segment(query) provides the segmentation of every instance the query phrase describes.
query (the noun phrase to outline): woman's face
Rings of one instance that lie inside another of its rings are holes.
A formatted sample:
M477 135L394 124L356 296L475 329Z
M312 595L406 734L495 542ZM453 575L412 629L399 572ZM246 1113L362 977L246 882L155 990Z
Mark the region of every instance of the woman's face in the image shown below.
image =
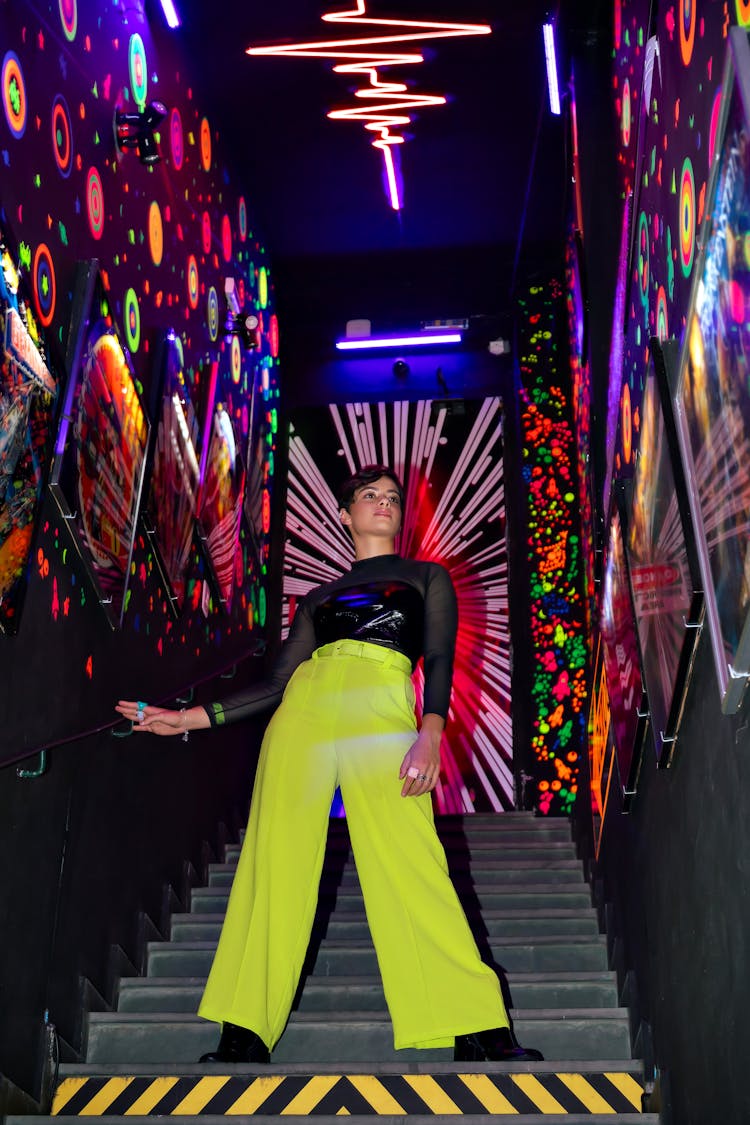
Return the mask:
M347 511L342 509L341 514L342 522L350 528L354 537L374 535L394 539L401 527L401 505L398 488L393 480L386 476L382 476L372 483L362 486L356 491Z

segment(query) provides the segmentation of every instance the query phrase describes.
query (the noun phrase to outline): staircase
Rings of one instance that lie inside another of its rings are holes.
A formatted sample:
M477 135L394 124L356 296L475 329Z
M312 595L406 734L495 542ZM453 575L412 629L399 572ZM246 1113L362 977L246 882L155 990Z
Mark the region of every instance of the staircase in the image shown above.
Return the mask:
M235 1066L218 1073L195 1062L217 1042L217 1026L198 1019L195 1014L217 941L240 846L227 847L224 863L210 865L208 886L193 890L190 913L172 915L171 940L149 944L147 976L121 979L117 1011L89 1015L86 1064L62 1066L52 1114L59 1116L96 1116L107 1122L169 1115L177 1119L251 1116L265 1122L279 1116L437 1118L460 1115L518 1122L657 1122L656 1115L640 1113L642 1093L638 1062L631 1057L627 1009L618 1007L616 980L607 966L606 948L565 820L542 821L527 813L441 818L438 826L456 885L484 956L500 970L518 1041L543 1051L544 1064L456 1064L446 1049L396 1051L344 821L332 820L317 919L294 1012L268 1067Z

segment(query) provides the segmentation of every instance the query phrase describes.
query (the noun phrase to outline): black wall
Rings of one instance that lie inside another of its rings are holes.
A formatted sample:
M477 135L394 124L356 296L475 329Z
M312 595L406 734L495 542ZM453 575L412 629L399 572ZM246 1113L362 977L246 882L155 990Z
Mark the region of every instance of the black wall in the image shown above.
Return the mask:
M164 925L168 908L189 909L187 894L191 882L226 839L222 824L234 839L246 816L257 749L257 731L247 725L226 731L192 733L189 742L134 736L116 738L106 732L48 753L46 771L36 779L20 779L11 766L0 774L0 880L3 902L1 925L3 954L0 966L0 1064L5 1077L38 1098L40 1091L45 1015L60 1033L63 1060L81 1051L84 1008L114 1004L116 977L142 969L146 940L169 936ZM246 667L243 674L257 675L259 670ZM223 681L214 687L215 694L227 687Z
M672 768L657 771L652 746L647 745L632 811L624 815L616 803L607 813L601 851L592 873L626 996L634 1001L637 1031L643 1031L642 1047L661 1092L667 1121L679 1125L704 1125L707 1121L741 1125L750 1120L750 1098L744 1078L750 1046L750 1021L746 1001L750 917L749 828L746 808L750 769L747 705L731 719L721 714L708 635L700 640L692 684Z

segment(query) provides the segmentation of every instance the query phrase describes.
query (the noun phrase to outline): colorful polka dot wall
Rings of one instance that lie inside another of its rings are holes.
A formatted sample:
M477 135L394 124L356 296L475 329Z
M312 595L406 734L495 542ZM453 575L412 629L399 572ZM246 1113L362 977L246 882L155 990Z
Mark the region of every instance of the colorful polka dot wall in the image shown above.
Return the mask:
M585 578L585 604L589 631L593 620L596 596L594 574L594 513L592 479L590 459L592 441L591 370L587 354L587 314L584 302L581 257L583 251L582 240L577 232L571 229L566 240L565 261L566 304L572 397L577 454L578 498L582 530L582 560Z
M565 339L566 298L561 285L556 281L531 287L519 298L518 334L522 433L528 533L527 554L530 578L530 617L532 648L531 718L536 810L543 815L569 814L575 804L586 728L588 650L578 495L577 453L570 396L569 355L559 342Z
M632 211L628 226L626 295L622 358L611 374L610 399L619 406L611 426L613 441L611 476L631 477L639 444L641 407L651 338L683 340L701 227L706 212L710 165L716 148L722 78L730 26L750 24L750 8L741 0L681 0L650 5L643 0L614 0L613 94L622 205Z
M112 717L110 696L118 690L163 698L224 669L263 644L269 591L271 523L278 432L279 334L269 256L252 223L252 197L233 180L231 143L217 131L195 88L199 63L181 57L155 7L62 0L1 6L0 237L7 249L6 281L18 269L19 295L10 295L30 340L36 337L55 390L47 396L49 441L35 440L36 405L17 428L20 446L4 459L0 504L0 643L21 667L35 668L44 648L54 668L49 714L24 731L25 745L52 742ZM143 474L139 496L132 462L120 451L112 462L113 436L140 434ZM105 342L75 320L84 304L84 276L95 277L96 292L88 315L99 318ZM110 365L131 389L104 405L104 380ZM124 514L106 494L107 473L119 482L118 502L128 501ZM114 614L108 595L114 565L122 611ZM181 475L176 490L167 457L170 448ZM10 380L5 367L0 402L10 402ZM257 331L243 331L249 313L257 317ZM23 478L33 461L34 488ZM73 342L84 340L76 366ZM107 339L120 351L111 359Z

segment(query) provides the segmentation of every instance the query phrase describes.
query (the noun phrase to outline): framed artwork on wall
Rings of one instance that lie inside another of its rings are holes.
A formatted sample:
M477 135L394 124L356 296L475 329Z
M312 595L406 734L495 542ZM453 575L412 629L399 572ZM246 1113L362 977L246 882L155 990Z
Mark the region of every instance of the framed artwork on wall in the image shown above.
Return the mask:
M660 343L655 337L650 344L651 359L642 401L640 442L633 481L627 536L627 554L654 745L658 764L663 767L671 764L703 619L703 594L683 471L679 451L666 364L677 364L677 342Z
M740 705L750 674L750 382L748 378L748 353L750 349L750 270L745 252L750 215L750 50L746 31L733 27L729 34L721 107L715 154L710 173L700 255L696 262L683 344L674 392L677 426L695 535L709 629L723 713L734 713Z
M199 423L185 381L183 352L181 342L174 332L168 332L164 342L161 360L161 393L155 413L156 417L147 495L143 508L143 518L167 592L169 605L175 615L181 611L185 598L187 573L193 544L197 512L200 470L198 455Z
M628 808L636 790L649 718L648 703L643 684L638 636L625 545L627 530L627 486L620 480L613 483L600 604L600 631L611 715L612 734L623 792L624 809Z
M245 480L245 470L242 454L229 413L223 403L216 403L201 462L201 477L198 506L198 533L205 552L213 585L220 604L226 609L230 609L235 582L235 568L238 551Z
M3 343L0 358L0 631L11 634L17 632L23 600L28 582L28 568L51 457L54 420L59 394L58 380L50 368L41 329L33 312L6 232L0 229L0 337Z
M83 264L77 277L67 356L68 379L50 477L50 487L74 543L84 563L111 627L120 627L127 603L127 589L147 458L149 426L128 359L111 315L108 290L96 259Z
M610 800L612 781L617 769L613 739L609 698L602 640L600 635L597 639L588 726L591 799L595 853L598 860L604 824Z
M258 567L264 562L264 543L270 531L270 500L267 484L268 468L267 443L268 427L263 389L264 378L267 381L267 370L259 364L254 373L253 389L251 393L246 456L246 477L243 510L253 557Z

